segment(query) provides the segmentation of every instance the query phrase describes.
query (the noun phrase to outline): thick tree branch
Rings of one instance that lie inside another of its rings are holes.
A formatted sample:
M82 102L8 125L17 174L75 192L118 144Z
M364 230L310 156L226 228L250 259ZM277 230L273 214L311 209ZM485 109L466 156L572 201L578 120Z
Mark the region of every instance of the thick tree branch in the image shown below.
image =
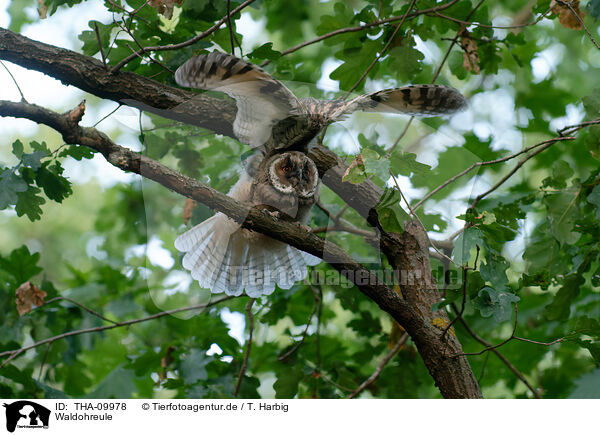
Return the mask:
M41 72L59 80L66 85L71 85L104 99L108 99L172 119L210 129L216 133L234 137L232 125L235 118L236 108L232 101L218 99L168 86L139 75L121 71L111 75L101 61L72 51L32 40L4 28L0 28L0 59L9 61L26 68Z

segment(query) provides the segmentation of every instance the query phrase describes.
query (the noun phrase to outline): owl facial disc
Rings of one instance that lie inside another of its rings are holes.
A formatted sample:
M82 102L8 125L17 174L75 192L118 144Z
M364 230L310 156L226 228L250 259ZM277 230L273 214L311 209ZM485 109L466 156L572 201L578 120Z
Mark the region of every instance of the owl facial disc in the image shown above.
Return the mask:
M306 199L310 199L314 195L318 182L318 172L316 166L313 161L304 154L300 152L293 151L284 153L274 157L269 165L268 174L270 184L281 193L288 194L297 194L299 198Z

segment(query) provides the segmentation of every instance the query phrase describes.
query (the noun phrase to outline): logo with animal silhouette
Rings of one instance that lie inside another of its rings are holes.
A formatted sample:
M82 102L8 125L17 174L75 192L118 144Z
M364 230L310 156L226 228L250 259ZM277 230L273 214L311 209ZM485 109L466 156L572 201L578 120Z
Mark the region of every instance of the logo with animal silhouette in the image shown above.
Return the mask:
M14 432L16 428L48 428L51 411L45 407L34 402L25 400L21 400L8 404L4 404L6 416L6 427L9 432Z

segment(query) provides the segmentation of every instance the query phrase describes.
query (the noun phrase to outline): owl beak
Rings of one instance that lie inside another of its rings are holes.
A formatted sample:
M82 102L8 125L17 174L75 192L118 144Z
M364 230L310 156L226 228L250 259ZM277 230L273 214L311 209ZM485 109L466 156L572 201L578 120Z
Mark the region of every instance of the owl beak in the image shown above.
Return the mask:
M294 176L291 180L291 184L295 187L297 186L300 180L301 175L302 175L300 170L295 170L293 174Z

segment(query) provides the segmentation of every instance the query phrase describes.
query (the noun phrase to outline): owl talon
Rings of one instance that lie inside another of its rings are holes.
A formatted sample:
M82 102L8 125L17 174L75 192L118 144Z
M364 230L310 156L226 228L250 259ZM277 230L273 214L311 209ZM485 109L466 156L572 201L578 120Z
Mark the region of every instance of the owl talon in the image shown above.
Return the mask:
M298 223L299 227L304 230L310 232L312 232L312 228L309 226L304 224Z

